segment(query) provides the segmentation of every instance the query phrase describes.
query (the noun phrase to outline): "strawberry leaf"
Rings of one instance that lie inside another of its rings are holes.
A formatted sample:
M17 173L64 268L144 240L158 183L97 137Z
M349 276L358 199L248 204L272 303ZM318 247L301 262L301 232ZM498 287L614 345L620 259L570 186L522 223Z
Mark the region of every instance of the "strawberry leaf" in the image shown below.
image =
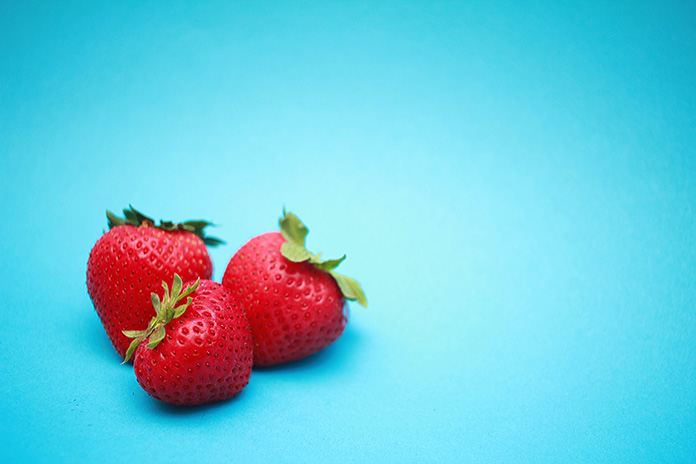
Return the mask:
M146 224L167 231L175 231L179 230L193 233L202 239L207 246L215 246L226 243L218 238L205 236L204 228L214 224L204 220L192 220L181 223L175 223L171 221L160 220L160 224L156 224L154 220L129 205L129 208L123 209L124 218L119 217L107 210L106 213L109 229L124 225L140 226Z
M140 345L145 338L146 337L138 337L133 340L129 346L127 350L126 355L123 362L120 364L123 364L129 361L139 345Z
M174 318L175 314L175 308L171 307L172 306L167 306L165 315L164 324L168 323Z
M305 249L304 246L299 245L293 242L288 241L281 244L281 253L284 257L293 262L302 262L314 259L315 257L312 253Z
M166 332L164 325L159 325L155 330L150 337L148 342L147 347L153 349L164 339Z
M367 307L367 299L359 283L353 279L332 271L329 273L333 276L345 298L352 301L356 301L364 307Z
M124 214L127 218L139 223L149 222L154 224L154 220L132 207L132 205L129 205L130 210L124 208Z
M123 331L124 335L130 338L134 338L128 349L123 363L128 362L137 348L144 340L149 338L147 346L152 349L156 347L164 338L166 334L165 326L173 319L182 316L194 299L188 296L186 304L176 307L176 303L195 291L199 287L200 278L195 283L184 288L182 293L183 282L179 275L175 274L173 280L171 297L169 293L169 287L166 282L161 283L164 289L164 296L162 300L154 293L150 294L153 306L156 310L156 314L149 323L147 329L143 330L129 330Z
M127 337L130 338L135 338L142 337L146 336L147 332L146 330L125 330L121 332Z
M184 314L184 313L188 307L192 302L192 298L190 297L189 296L186 303L175 308L175 310L173 318L177 318Z
M179 296L174 304L176 304L184 298L194 292L195 292L198 287L200 283L200 278L198 278L194 284L186 287L181 295Z
M319 261L313 262L317 268L327 272L333 270L342 262L346 259L345 253L341 258L337 259L323 261Z
M203 242L207 245L213 247L223 244L226 244L226 242L222 240L215 237L211 237L207 236L203 238Z
M173 302L179 301L178 300L182 290L183 284L182 280L178 274L175 274L173 280L170 297Z
M162 282L162 286L164 289L164 294L162 300L164 302L168 302L171 298L170 299L170 294L169 287L165 281Z
M340 259L321 260L321 253L316 255L306 249L305 245L306 237L309 231L299 218L291 213L287 213L283 208L283 216L280 221L281 234L286 240L281 246L281 254L290 261L295 262L304 262L308 261L318 269L329 273L336 281L344 297L349 300L356 301L363 306L367 308L367 299L359 283L353 279L334 272L335 268L347 258L344 254Z
M298 217L291 213L286 213L284 209L283 216L279 222L281 233L286 240L300 246L304 247L306 238L309 231L306 226L302 223Z
M191 221L186 221L181 224L185 230L193 231L200 230L207 226L213 226L213 224L207 221L203 220L189 220Z
M159 297L156 293L152 292L151 295L151 300L156 313L159 313L161 310L161 302Z
M118 217L108 210L106 210L107 220L109 228L110 229L114 227L120 226L124 225L129 224L129 220Z

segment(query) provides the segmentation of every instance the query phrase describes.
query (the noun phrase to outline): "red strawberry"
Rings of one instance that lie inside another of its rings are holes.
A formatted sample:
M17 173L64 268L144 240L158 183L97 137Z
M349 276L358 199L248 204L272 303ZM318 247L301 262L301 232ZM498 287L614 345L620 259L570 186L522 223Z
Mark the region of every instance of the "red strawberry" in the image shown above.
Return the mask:
M135 353L134 366L137 381L148 394L164 402L181 405L192 405L227 399L236 395L248 384L253 361L251 332L248 321L232 296L221 284L207 280L199 280L183 289L182 279L175 273L170 295L167 285L163 283L165 291L162 300L153 292L151 298L157 313L145 330L133 331L123 331L125 335L134 339L128 349L124 363ZM177 306L186 296L187 302Z
M359 283L333 271L345 258L323 261L305 248L305 240L308 230L296 216L284 213L280 221L281 232L269 232L253 238L238 250L229 262L221 283L236 296L246 313L250 323L254 340L254 363L261 367L300 359L319 351L334 342L343 333L348 317L346 299L356 301L366 307L367 301Z
M124 209L125 219L117 217L107 210L107 216L110 229L99 239L91 250L87 266L87 290L109 338L119 355L124 358L130 340L121 333L124 329L146 325L154 313L150 299L150 293L159 287L163 280L170 280L176 271L187 280L212 277L212 262L205 244L213 246L223 242L217 239L204 236L203 229L210 223L203 221L190 221L179 224L162 221L156 226L154 221L132 208Z

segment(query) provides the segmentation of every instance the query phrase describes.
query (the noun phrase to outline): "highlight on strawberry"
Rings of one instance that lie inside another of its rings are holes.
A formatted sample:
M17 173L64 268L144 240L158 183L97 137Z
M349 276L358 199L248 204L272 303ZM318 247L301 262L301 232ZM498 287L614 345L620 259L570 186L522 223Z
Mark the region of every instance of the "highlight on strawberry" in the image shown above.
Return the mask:
M124 363L134 356L134 369L137 381L147 393L158 400L177 405L194 405L228 399L238 394L249 382L253 361L251 331L246 316L233 297L221 284L208 280L198 280L185 286L178 274L174 274L171 290L166 282L162 282L164 292L161 298L155 293L151 293L151 301L156 313L144 330L123 330L124 336L133 339L127 351Z
M198 220L176 223L161 220L159 224L131 206L123 211L125 217L119 217L107 210L108 230L98 240L90 252L87 265L86 280L89 296L112 344L121 358L125 356L130 340L122 334L122 330L134 327L144 327L154 314L149 295L165 280L170 281L177 272L186 280L207 279L212 278L213 266L207 247L225 243L218 239L204 235L204 229L212 224L208 221Z
M283 211L283 217L279 220L280 232L268 232L253 238L240 248L230 260L221 283L233 293L243 307L249 320L254 341L254 364L258 366L268 366L300 359L320 351L338 339L345 329L348 319L348 301L355 301L367 308L367 299L358 281L336 272L336 268L347 257L323 260L320 255L310 252L305 245L308 229L296 215Z

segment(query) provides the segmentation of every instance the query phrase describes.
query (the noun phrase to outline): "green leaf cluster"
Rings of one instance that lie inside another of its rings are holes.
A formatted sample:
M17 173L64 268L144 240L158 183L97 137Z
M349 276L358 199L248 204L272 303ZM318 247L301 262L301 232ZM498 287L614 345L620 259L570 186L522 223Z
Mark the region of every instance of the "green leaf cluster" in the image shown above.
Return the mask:
M171 221L160 220L159 224L155 224L155 220L145 215L130 205L123 210L124 216L123 218L117 216L108 210L106 212L107 219L109 228L125 225L139 226L143 224L148 224L153 227L167 231L175 231L179 230L191 232L201 238L207 246L215 246L226 243L215 237L205 236L204 227L215 225L210 222L203 220L191 220L180 223L175 223Z
M123 363L128 362L139 345L147 339L147 347L153 349L164 339L166 332L165 326L173 319L177 318L184 314L186 310L193 300L189 295L193 293L198 287L200 282L199 278L193 285L187 286L184 290L182 280L178 274L175 274L173 280L171 291L166 282L161 283L164 289L164 294L162 300L155 292L151 293L151 300L156 313L145 330L124 330L122 333L127 337L134 339L129 346ZM178 304L185 298L186 302L182 304Z
M305 243L309 230L296 215L287 212L283 209L283 216L279 222L281 233L286 240L281 247L281 254L287 259L293 262L308 262L312 264L317 268L330 274L335 280L345 298L351 301L356 301L363 306L367 308L367 299L359 283L353 279L338 273L334 269L346 258L346 254L337 259L321 260L321 253L316 255L306 249Z

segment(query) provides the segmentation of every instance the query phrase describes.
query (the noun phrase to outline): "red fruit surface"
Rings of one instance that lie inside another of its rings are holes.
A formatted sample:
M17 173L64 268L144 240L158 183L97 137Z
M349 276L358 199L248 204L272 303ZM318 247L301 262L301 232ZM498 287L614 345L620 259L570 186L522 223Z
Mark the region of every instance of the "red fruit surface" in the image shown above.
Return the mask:
M134 367L137 381L148 394L164 402L180 405L193 405L222 400L235 396L248 384L253 362L251 330L244 313L230 293L220 284L207 280L201 280L198 289L190 296L194 299L183 315L166 324L166 336L154 349L148 348L146 343L142 343L135 352Z
M120 357L124 357L131 340L122 334L122 330L144 328L155 314L150 297L151 292L161 292L163 281L171 281L174 273L178 273L185 281L211 278L213 269L211 258L203 240L193 233L185 231L166 231L147 225L136 226L122 225L111 229L102 236L91 250L87 266L87 290L109 338Z
M281 256L280 247L285 240L279 232L269 232L253 238L238 250L229 262L221 283L234 294L246 312L254 340L254 365L267 366L303 358L319 351L337 340L345 329L348 319L348 308L344 297L333 277L308 262L294 263Z

